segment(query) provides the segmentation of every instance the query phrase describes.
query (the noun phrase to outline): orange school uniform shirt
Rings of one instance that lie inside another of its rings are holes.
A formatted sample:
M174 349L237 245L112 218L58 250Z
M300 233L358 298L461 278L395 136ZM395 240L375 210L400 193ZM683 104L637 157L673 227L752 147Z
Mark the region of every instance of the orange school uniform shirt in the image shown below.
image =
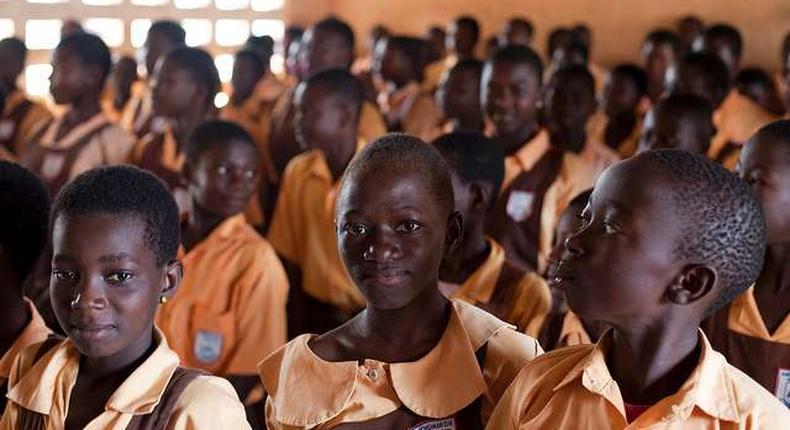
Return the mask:
M417 82L412 82L399 89L390 89L379 94L378 101L379 107L389 126L389 131L398 131L414 135L428 142L435 133L436 128L440 126L442 118L437 106L432 92L426 90Z
M0 386L4 387L9 378L14 360L25 348L31 345L42 342L52 333L31 301L25 298L26 306L31 317L30 321L16 339L0 358ZM0 396L5 394L0 390ZM0 404L4 403L6 399L3 399Z
M490 253L482 265L469 276L461 285L449 287L453 290L449 298L459 300L476 305L503 320L517 327L517 329L531 336L537 336L545 318L551 308L551 294L545 281L534 272L526 272L515 267L507 261L504 248L491 238L486 238L490 248ZM440 286L449 284L440 281Z
M225 220L183 257L184 277L180 288L172 300L160 307L156 322L185 366L205 370L221 376L257 374L257 363L286 342L286 308L288 285L286 274L273 248L245 221L244 216L240 214Z
M326 362L311 351L308 343L315 335L300 335L259 365L261 378L269 397L266 403L266 421L269 429L328 429L342 424L381 425L375 428L432 429L469 428L457 424L466 424L476 428L485 423L494 406L515 375L524 365L542 352L538 343L532 338L517 332L505 323L472 305L457 301L452 304L451 315L445 332L435 347L423 357L413 362L387 363L369 359L360 361Z
M365 305L365 299L350 279L342 263L337 249L335 223L335 204L339 184L333 179L323 154L320 150L313 150L299 155L291 160L282 178L280 193L269 229L268 240L280 255L300 267L302 274L302 289L313 298L345 310L360 308Z
M773 333L769 332L761 315L754 296L754 287L752 287L704 322L702 326L711 341L712 346L724 355L731 364L743 371L772 393L787 406L790 407L790 314L787 315Z
M15 361L9 382L8 404L0 424L0 430L62 429L69 412L72 391L77 379L81 355L68 338L33 362L40 345L34 345L24 351ZM86 426L84 430L125 430L135 415L150 414L160 402L167 386L179 363L178 356L171 350L161 333L157 332L155 336L156 349L127 378L109 398L102 413L96 417ZM240 430L249 429L244 409L231 385L226 380L212 376L197 376L177 398L173 414L164 430ZM43 427L28 427L31 423L19 425L18 419L28 411L43 415Z
M767 112L747 97L732 89L728 95L713 115L713 122L717 131L712 140L708 155L712 159L721 163L730 170L734 170L739 159L742 146L763 126L779 118Z
M594 151L586 155L598 161L590 163L580 155L566 151L562 156L558 173L543 195L542 205L536 207L534 196L525 200L531 204L512 204L508 201L508 213L502 215L514 220L527 218L535 211L539 211L539 239L536 245L538 249L538 272L544 272L545 261L551 250L557 220L570 201L580 193L592 187L605 164L606 157L598 157ZM505 176L502 188L504 192L521 175L533 169L552 149L548 132L542 129L534 138L526 142L515 154L505 157ZM514 258L513 252L506 247L508 258Z
M53 195L65 184L84 172L97 167L122 164L126 161L134 144L134 138L112 122L104 112L99 112L89 119L75 127L62 137L58 138L64 116L58 116L34 132L29 144L20 157L20 162L38 175Z
M557 428L580 429L637 429L642 428L694 430L765 429L784 429L790 421L790 411L746 375L727 363L723 356L714 350L700 330L701 355L696 367L677 393L668 396L651 406L632 422L627 423L624 401L617 383L609 373L605 359L612 334L610 329L597 344L570 347L548 353L527 365L518 375L500 401L487 427L492 430Z
M0 119L0 148L4 148L8 153L15 154L22 154L26 148L33 131L45 121L50 119L52 115L44 105L32 101L26 97L23 91L16 89L6 97L5 104Z

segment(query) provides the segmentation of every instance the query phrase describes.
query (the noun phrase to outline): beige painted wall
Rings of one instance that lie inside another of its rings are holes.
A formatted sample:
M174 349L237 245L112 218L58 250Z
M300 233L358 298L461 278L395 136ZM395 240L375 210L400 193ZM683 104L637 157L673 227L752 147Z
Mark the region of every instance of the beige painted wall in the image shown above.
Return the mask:
M778 68L781 42L785 34L790 31L790 0L518 0L290 0L286 16L295 22L306 24L329 13L333 13L348 20L356 30L361 50L368 29L376 23L383 22L395 31L422 34L427 26L434 24L444 24L461 13L470 13L480 19L484 36L497 32L510 15L519 14L529 17L536 26L535 48L543 52L547 34L553 27L583 21L589 24L594 32L593 60L604 65L610 65L624 61L637 61L639 46L645 33L656 26L673 26L678 17L692 13L704 18L706 22L727 21L741 29L745 40L744 65L756 64L774 70Z

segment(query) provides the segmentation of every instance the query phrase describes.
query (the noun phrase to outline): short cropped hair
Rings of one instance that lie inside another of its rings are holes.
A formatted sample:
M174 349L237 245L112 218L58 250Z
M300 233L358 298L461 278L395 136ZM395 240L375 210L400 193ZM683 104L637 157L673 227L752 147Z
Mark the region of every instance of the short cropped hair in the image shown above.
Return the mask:
M494 192L491 202L493 206L504 179L504 166L505 154L501 145L496 144L481 133L474 131L464 131L446 134L436 139L432 144L443 157L450 168L466 183L477 181L489 184Z
M511 45L500 48L486 61L486 66L490 67L497 63L523 64L528 66L532 71L535 78L539 83L543 81L543 64L538 55L535 51L528 47Z
M258 153L259 151L254 139L245 129L233 122L222 120L209 120L200 124L191 134L184 149L185 160L188 165L192 165L197 162L201 155L210 149L219 146L226 146L231 142L237 142L248 146Z

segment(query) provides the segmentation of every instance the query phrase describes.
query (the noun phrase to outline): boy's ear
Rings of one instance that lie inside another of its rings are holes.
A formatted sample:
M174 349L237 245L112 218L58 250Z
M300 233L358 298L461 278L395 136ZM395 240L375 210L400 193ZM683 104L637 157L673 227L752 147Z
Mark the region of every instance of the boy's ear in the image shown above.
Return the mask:
M448 218L445 249L445 256L452 254L460 245L463 238L464 231L463 222L463 218L460 212L454 210Z
M673 304L685 305L694 303L709 295L714 289L717 279L717 274L714 269L706 265L691 265L684 268L682 272L675 281L669 288L667 292L667 297Z
M470 211L484 213L488 211L492 197L492 187L479 181L473 181L468 185L470 198L469 202L469 206Z
M168 299L174 296L181 284L183 277L183 266L180 260L174 260L166 263L162 289L160 295Z

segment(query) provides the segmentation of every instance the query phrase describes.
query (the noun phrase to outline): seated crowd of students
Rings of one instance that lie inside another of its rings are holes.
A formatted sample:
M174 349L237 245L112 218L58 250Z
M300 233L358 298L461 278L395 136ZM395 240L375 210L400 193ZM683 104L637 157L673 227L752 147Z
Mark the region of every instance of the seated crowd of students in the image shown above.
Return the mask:
M760 68L741 68L742 37L734 27L685 17L676 30L649 31L641 47L642 64L620 64L607 71L591 60L592 31L583 24L551 31L545 62L530 46L535 28L526 18L514 17L486 45L486 57L477 58L481 29L474 17L463 16L420 37L394 34L381 24L370 31L366 55L356 59L354 31L338 17L327 17L307 28L289 27L285 33L286 73L279 77L268 68L275 44L271 37L251 37L236 54L228 105L218 110L213 103L222 83L209 53L185 45L185 32L175 21L154 21L145 39L145 79L131 57L114 58L103 40L76 27L63 36L52 57L51 96L63 109L55 115L16 86L28 52L19 38L0 42L0 429L479 429L574 428L787 429L790 423L790 119L782 119L790 105L790 35L781 50L784 73L774 77Z

